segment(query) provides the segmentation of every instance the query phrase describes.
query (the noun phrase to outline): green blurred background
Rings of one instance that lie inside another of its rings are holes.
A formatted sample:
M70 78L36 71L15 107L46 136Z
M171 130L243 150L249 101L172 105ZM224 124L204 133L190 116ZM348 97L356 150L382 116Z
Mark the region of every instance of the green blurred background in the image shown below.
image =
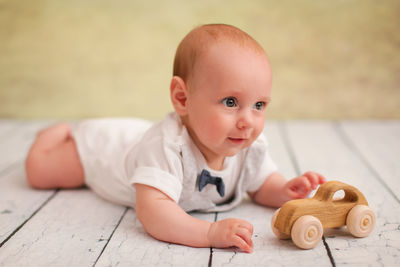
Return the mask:
M210 23L228 23L243 29L259 41L269 54L274 74L272 100L267 117L276 119L299 118L344 119L361 118L400 118L400 0L358 0L310 1L303 0L259 1L199 1L71 0L67 1L45 0L0 0L0 118L40 119L45 118L69 119L110 116L134 116L152 119L160 119L172 109L169 99L169 86L175 49L186 33L199 24Z

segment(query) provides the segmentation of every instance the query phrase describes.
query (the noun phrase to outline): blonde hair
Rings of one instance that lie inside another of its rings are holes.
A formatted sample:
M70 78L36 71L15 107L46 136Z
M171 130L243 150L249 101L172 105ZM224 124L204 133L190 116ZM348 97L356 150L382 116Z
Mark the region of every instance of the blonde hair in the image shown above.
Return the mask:
M173 70L173 76L178 76L185 81L192 75L192 71L197 60L202 53L206 51L208 47L221 41L230 41L242 47L249 48L260 54L266 54L263 48L249 35L240 29L230 25L224 24L208 24L197 27L188 33L180 43L177 49L175 56Z

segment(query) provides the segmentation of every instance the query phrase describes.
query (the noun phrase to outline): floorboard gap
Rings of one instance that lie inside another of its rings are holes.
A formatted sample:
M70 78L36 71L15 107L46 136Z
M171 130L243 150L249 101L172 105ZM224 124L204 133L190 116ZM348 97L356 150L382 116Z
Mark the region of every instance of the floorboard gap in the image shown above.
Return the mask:
M95 266L105 250L113 236L115 232L118 228L121 222L126 215L128 211L131 208L127 207L126 207L121 217L117 223L115 227L109 237L106 243L102 249L99 255L95 261L93 265L94 266Z
M336 267L336 265L332 254L329 246L327 242L326 241L325 237L324 236L322 237L323 243L324 245L326 250L331 263L333 267Z
M337 121L334 125L334 128L347 147L356 155L372 174L376 177L379 182L395 199L400 204L400 200L390 187L388 186L384 180L370 163L363 155L359 149L357 147L352 141L350 137L346 134L341 123Z
M213 253L213 249L214 248L210 247L210 254L208 263L208 267L211 267L212 265ZM218 212L215 212L214 222L216 222L218 217Z
M301 170L298 162L295 156L295 155L292 144L289 137L287 127L285 122L281 122L279 125L279 130L282 136L284 143L289 154L289 156L291 160L297 174L297 175L301 175ZM323 237L323 243L325 247L327 254L328 257L333 267L336 267L336 265L332 254L328 244L325 239L325 237Z
M40 205L38 209L31 214L31 216L30 216L19 226L2 242L0 244L0 248L17 233L24 225L40 211L49 201L55 197L60 190L58 189L56 190L55 190L51 196L47 198L47 200Z

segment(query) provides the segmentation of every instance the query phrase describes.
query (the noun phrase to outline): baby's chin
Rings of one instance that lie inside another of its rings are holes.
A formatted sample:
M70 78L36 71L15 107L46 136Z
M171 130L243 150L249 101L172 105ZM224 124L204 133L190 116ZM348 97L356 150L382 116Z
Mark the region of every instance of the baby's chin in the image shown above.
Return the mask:
M226 152L224 156L227 157L231 157L235 156L241 151L249 147L249 145L248 145L246 146L245 146L239 149L233 149L229 151Z

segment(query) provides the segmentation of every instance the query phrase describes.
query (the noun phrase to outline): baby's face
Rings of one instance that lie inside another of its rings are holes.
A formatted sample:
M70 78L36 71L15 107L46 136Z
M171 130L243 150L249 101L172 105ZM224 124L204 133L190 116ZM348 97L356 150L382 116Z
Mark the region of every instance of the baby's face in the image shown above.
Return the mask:
M270 98L271 74L267 57L250 49L241 47L233 43L223 42L212 46L196 63L192 76L187 82L188 91L187 100L187 114L185 121L189 132L197 146L205 157L210 167L214 166L220 167L225 157L234 155L242 149L251 145L263 130L265 118L265 110Z

